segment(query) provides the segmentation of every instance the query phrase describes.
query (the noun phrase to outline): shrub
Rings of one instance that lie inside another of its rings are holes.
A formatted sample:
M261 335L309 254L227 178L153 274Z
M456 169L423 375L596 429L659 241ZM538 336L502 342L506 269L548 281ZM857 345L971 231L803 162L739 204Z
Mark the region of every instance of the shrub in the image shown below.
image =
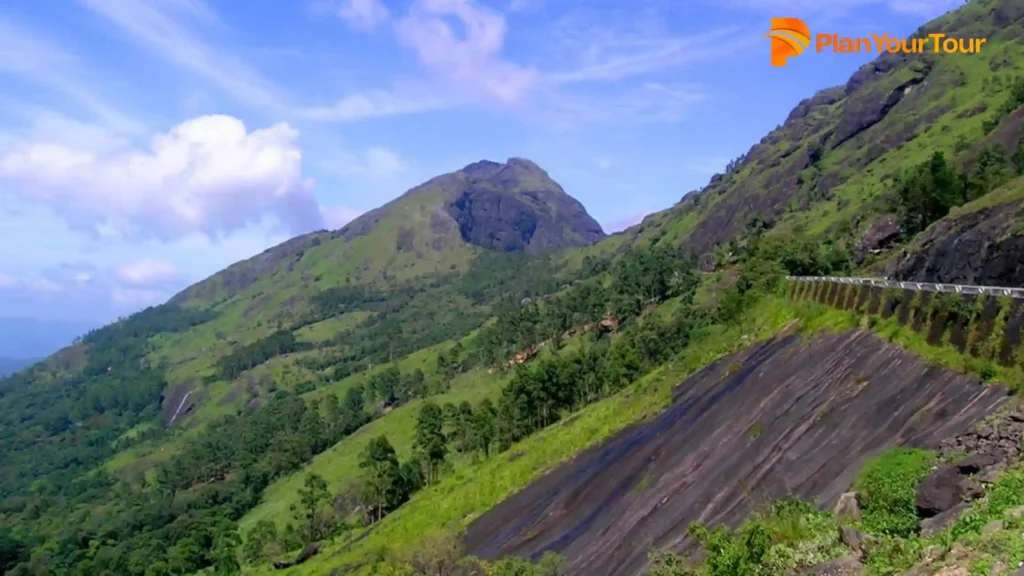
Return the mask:
M855 485L862 508L862 526L866 531L878 535L908 537L917 533L918 525L915 502L917 486L929 471L935 457L934 452L908 448L894 448L865 463Z

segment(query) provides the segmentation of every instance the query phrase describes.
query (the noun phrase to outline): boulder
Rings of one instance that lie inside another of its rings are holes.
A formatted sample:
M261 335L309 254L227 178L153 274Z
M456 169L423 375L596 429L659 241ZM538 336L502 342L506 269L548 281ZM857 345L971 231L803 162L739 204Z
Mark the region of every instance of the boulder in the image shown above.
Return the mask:
M854 552L860 556L864 556L867 548L870 544L872 539L870 535L855 528L849 527L840 527L839 531L840 541Z
M702 272L714 272L717 267L717 261L716 256L712 253L703 253L699 259L699 267Z
M986 468L999 463L1003 459L1001 454L990 453L976 454L972 455L957 463L956 466L959 472L965 475L976 474Z
M999 520L993 520L985 525L982 530L982 538L989 538L993 537L996 533L1002 531L1005 526L1003 521Z
M901 237L901 230L897 221L891 217L882 217L874 222L862 236L857 246L857 255L862 260L867 254L876 253L883 251L889 247Z
M961 485L962 475L956 465L950 465L938 469L927 476L918 487L916 498L916 505L919 517L925 519L930 518L947 511L958 505L962 500L963 489Z
M981 481L973 477L966 477L961 479L960 486L961 498L966 501L977 500L985 495L985 490Z
M320 549L320 545L317 541L306 545L306 547L302 550L293 563L293 565L298 565L308 560L319 553Z
M855 492L848 492L841 494L832 510L836 516L845 517L855 520L860 520L861 516L861 512L858 501L857 496Z

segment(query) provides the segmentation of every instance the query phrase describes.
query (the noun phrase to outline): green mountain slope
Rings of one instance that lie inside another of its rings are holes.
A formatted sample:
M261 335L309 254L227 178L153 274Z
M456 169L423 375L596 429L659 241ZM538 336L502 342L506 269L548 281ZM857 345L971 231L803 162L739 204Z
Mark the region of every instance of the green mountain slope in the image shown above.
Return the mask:
M252 299L271 292L279 296L339 283L378 284L390 285L464 269L479 247L503 251L539 252L590 244L605 236L598 223L542 169L526 159L513 158L504 164L488 161L477 162L453 173L438 176L333 232L320 232L291 239L253 258L240 262L176 295L170 302L187 306Z
M168 302L87 334L80 342L0 384L0 457L6 462L0 475L0 519L20 518L15 541L39 546L48 538L60 538L61 516L74 509L82 521L100 510L96 525L111 525L124 511L103 504L119 481L142 489L158 479L185 487L191 482L174 463L206 458L207 438L229 433L238 414L273 414L303 406L287 400L289 392L315 398L330 390L343 395L358 373L373 374L390 361L432 346L449 346L481 325L501 302L553 290L557 282L546 253L559 248L582 245L604 237L599 225L541 169L527 160L513 159L504 164L484 161L435 178L334 232L318 232L289 240L187 289ZM447 387L431 364L418 371L417 389ZM272 465L271 476L293 468L325 445L300 449L290 464ZM365 399L371 411L408 399L383 394ZM374 416L358 410L353 422ZM61 553L60 566L76 562ZM268 447L274 455L289 449ZM222 469L216 457L209 466Z
M294 238L184 290L169 302L94 332L77 344L0 384L0 566L21 573L187 574L202 570L236 571L235 561L262 571L309 539L337 538L346 565L364 567L386 547L413 548L432 530L458 528L562 459L666 405L673 381L752 337L766 336L794 317L794 312L755 298L782 274L845 272L882 273L916 278L1018 281L1020 156L1024 6L1012 0L977 0L921 29L990 39L982 55L884 55L849 79L800 103L780 126L701 190L625 232L607 238L582 207L530 161L479 162L425 183L342 228ZM955 256L963 231L1003 263L991 269ZM311 566L326 573L342 563L323 553ZM381 521L364 540L361 521ZM526 368L508 373L510 359Z
M920 28L914 36L942 33L954 37L983 37L989 39L980 54L883 54L856 72L845 85L826 89L799 103L780 126L731 163L725 173L714 176L702 190L688 194L671 209L651 215L613 240L622 243L657 241L680 243L695 254L726 252L729 240L741 234L752 217L758 216L774 227L770 235L810 234L823 239L843 240L863 261L885 257L877 252L890 248L899 235L885 217L894 213L890 203L900 172L927 160L934 151L943 151L952 163L973 167L987 146L1000 145L1011 173L1010 161L1020 142L1022 93L1019 79L1024 71L1024 6L1017 1L977 0ZM588 251L602 251L600 244Z

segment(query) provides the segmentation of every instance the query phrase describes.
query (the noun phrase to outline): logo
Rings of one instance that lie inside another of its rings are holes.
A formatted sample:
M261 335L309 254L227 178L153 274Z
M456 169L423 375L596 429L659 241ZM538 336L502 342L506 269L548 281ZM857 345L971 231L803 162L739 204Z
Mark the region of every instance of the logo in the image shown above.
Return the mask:
M785 17L786 18L771 18L771 29L765 36L771 38L771 65L777 67L785 66L788 58L800 55L808 48L811 38L808 26L801 19Z
M891 53L914 54L928 53L943 54L979 54L988 39L977 37L958 38L939 33L933 33L926 36L902 37L874 33L869 37L848 37L833 33L817 33L814 37L814 52L821 53L827 50L834 53L846 54L863 53ZM771 19L771 29L765 36L771 40L771 65L775 67L785 67L789 58L801 55L811 47L812 37L808 26L800 19L789 17Z

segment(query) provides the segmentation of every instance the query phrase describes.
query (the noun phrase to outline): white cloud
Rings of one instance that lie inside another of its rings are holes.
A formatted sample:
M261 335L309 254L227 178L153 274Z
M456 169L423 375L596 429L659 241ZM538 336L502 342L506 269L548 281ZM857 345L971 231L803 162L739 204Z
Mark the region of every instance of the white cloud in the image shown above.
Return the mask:
M63 287L55 281L39 276L30 276L22 281L23 285L31 291L49 293L63 292Z
M355 209L343 206L328 207L324 209L325 218L328 229L337 229L342 227L363 213Z
M338 10L338 15L349 23L353 28L363 31L370 31L389 19L390 14L386 7L378 0L343 0Z
M272 215L294 233L318 228L322 223L317 206L301 171L301 153L295 142L298 134L285 123L249 132L241 121L229 116L205 116L185 122L152 139L151 149L103 153L42 142L25 145L0 157L0 181L26 199L44 202L75 227L112 236L169 240L197 231L216 238Z
M171 297L168 293L156 290L135 289L131 288L114 287L111 291L110 296L112 303L116 310L127 312L133 312L146 307L161 304Z
M332 173L344 176L355 176L380 180L387 180L407 171L406 165L396 153L384 147L378 146L372 146L361 153L354 153L340 148L332 150L324 157L328 159L317 166Z
M176 0L172 2L155 0L78 0L83 4L119 27L138 42L159 54L172 63L205 79L245 105L281 114L287 110L286 98L282 90L237 57L222 52L193 32L179 16L186 16L206 24L212 24L216 18L212 10L200 0Z
M90 283L93 279L92 274L81 272L74 275L73 278L74 281L79 284L86 284Z
M175 265L165 260L147 259L119 264L115 269L115 274L117 278L126 284L137 287L158 285L179 280L182 274Z
M62 292L64 288L62 285L48 278L34 274L23 276L16 276L0 273L0 288L7 289L21 289L32 293L51 294Z
M544 77L545 84L558 85L592 82L614 82L664 72L697 62L721 59L744 47L739 28L735 26L721 27L696 35L681 36L672 32L666 23L672 20L672 15L653 6L628 12L616 10L609 13L586 10L571 11L559 19L550 34L549 60L555 71L547 72ZM762 41L757 35L749 39L750 43Z
M395 30L399 43L415 52L421 64L437 78L453 88L461 90L468 95L509 103L520 100L537 81L538 72L503 59L501 54L507 30L504 17L497 12L468 0L415 0L407 15L396 23ZM457 19L464 30L463 38L450 25L448 18Z
M428 97L421 94L414 97L408 97L396 92L381 90L375 90L350 95L338 100L335 104L325 107L312 107L301 112L302 116L308 119L335 122L347 122L422 112L447 107L451 103L446 99Z
M567 90L563 89L546 91L541 100L541 108L534 113L551 129L569 130L581 124L634 124L654 122L677 122L685 118L695 104L705 101L709 96L701 86L668 84L656 82L648 82L640 85L629 85L625 88L593 91Z
M95 79L98 75L76 56L66 50L54 40L0 16L0 74L14 75L34 84L63 95L79 106L88 111L109 130L124 133L139 133L142 129L141 124L128 117L97 95L87 78Z
M509 0L507 6L507 12L528 12L538 10L544 4L544 0Z
M381 147L370 147L365 154L365 169L367 174L379 178L389 178L404 171L405 167L397 154L388 149Z

